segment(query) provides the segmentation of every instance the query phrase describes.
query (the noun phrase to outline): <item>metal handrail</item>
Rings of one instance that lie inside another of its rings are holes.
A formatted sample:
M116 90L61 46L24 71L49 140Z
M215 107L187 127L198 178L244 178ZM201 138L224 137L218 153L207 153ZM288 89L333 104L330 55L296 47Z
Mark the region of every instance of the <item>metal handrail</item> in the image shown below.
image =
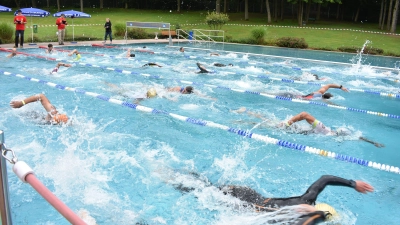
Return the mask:
M8 179L6 163L6 159L4 157L0 157L0 170L1 168L0 177L0 205L1 221L2 225L12 225L11 213L9 201L9 196ZM3 150L5 149L4 142L4 133L1 129L0 132L0 146L1 154L3 154Z

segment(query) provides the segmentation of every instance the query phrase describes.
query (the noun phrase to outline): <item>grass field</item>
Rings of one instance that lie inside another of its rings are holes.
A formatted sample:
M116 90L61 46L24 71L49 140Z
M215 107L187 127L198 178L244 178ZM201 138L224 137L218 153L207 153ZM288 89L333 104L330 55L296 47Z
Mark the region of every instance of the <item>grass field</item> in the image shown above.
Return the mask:
M264 27L266 30L266 38L267 42L271 42L275 39L281 37L295 37L304 38L308 44L310 48L325 48L336 49L341 46L352 47L361 47L367 40L371 41L370 46L383 49L386 52L391 52L400 55L400 48L397 47L400 40L400 36L384 34L369 33L357 31L341 30L328 30L308 29L312 28L349 29L377 32L382 32L377 24L369 23L355 23L339 21L322 21L312 22L306 25L307 28L301 29L296 27L297 22L291 19L286 20L270 24L278 26L294 26L292 27ZM204 22L207 11L174 12L164 11L124 9L95 9L87 8L84 11L93 17L89 19L74 18L73 22L76 25L74 29L75 37L81 40L91 40L96 39L101 41L104 36L104 30L103 26L105 18L109 18L114 25L118 23L125 24L126 21L166 22L175 25L179 24L181 28L186 30L195 29L210 29ZM244 13L229 13L230 21L222 28L226 35L230 36L237 40L249 38L251 34L251 30L260 25L266 25L266 14L250 14L248 22L244 20ZM50 16L46 18L28 18L28 24L39 24L38 33L34 34L40 42L57 41L56 32L57 30L55 26L42 27L42 25L55 25L55 17ZM13 21L13 13L0 13L0 22ZM67 29L67 38L72 40L72 20L68 18L69 26ZM31 28L27 28L25 34L25 38L27 42L31 42ZM83 24L99 24L101 25L79 26ZM56 12L56 9L48 9L52 14ZM152 33L158 30L147 30ZM123 37L116 37L115 38L120 39Z

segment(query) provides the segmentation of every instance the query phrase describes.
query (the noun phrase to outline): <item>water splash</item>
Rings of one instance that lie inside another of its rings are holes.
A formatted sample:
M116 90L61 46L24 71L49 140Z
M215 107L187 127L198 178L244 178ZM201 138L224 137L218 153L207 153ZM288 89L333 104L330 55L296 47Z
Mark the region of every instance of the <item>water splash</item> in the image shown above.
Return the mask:
M362 55L364 51L364 50L370 42L371 44L372 42L368 40L366 40L361 49L356 56L351 59L351 63L353 64L353 68L357 71L359 71L361 69L362 65Z

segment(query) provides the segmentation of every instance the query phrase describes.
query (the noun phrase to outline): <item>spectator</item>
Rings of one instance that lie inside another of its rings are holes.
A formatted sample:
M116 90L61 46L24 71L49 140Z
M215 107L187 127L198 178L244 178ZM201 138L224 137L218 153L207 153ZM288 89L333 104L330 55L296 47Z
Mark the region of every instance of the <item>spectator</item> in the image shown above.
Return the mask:
M15 44L14 48L18 48L19 39L20 37L20 48L23 48L24 36L25 25L27 22L26 17L22 15L22 11L18 9L17 13L18 13L14 18L14 24L16 24L15 40Z
M56 25L58 25L58 41L59 45L64 45L65 31L65 26L68 24L66 20L65 21L65 16L66 15L62 14L61 15L56 21Z
M108 35L110 38L110 44L112 44L112 26L111 22L109 18L106 18L106 22L104 26L105 30L104 44L106 43L107 37Z

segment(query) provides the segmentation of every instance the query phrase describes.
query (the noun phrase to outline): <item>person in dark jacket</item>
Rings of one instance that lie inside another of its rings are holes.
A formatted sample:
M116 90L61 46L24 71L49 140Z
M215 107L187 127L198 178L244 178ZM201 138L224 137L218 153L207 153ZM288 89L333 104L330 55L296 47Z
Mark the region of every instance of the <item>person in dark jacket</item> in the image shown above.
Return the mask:
M104 44L105 42L106 44L107 36L111 37L110 38L110 44L112 44L112 26L111 22L109 18L106 18L106 22L104 26L105 30Z

